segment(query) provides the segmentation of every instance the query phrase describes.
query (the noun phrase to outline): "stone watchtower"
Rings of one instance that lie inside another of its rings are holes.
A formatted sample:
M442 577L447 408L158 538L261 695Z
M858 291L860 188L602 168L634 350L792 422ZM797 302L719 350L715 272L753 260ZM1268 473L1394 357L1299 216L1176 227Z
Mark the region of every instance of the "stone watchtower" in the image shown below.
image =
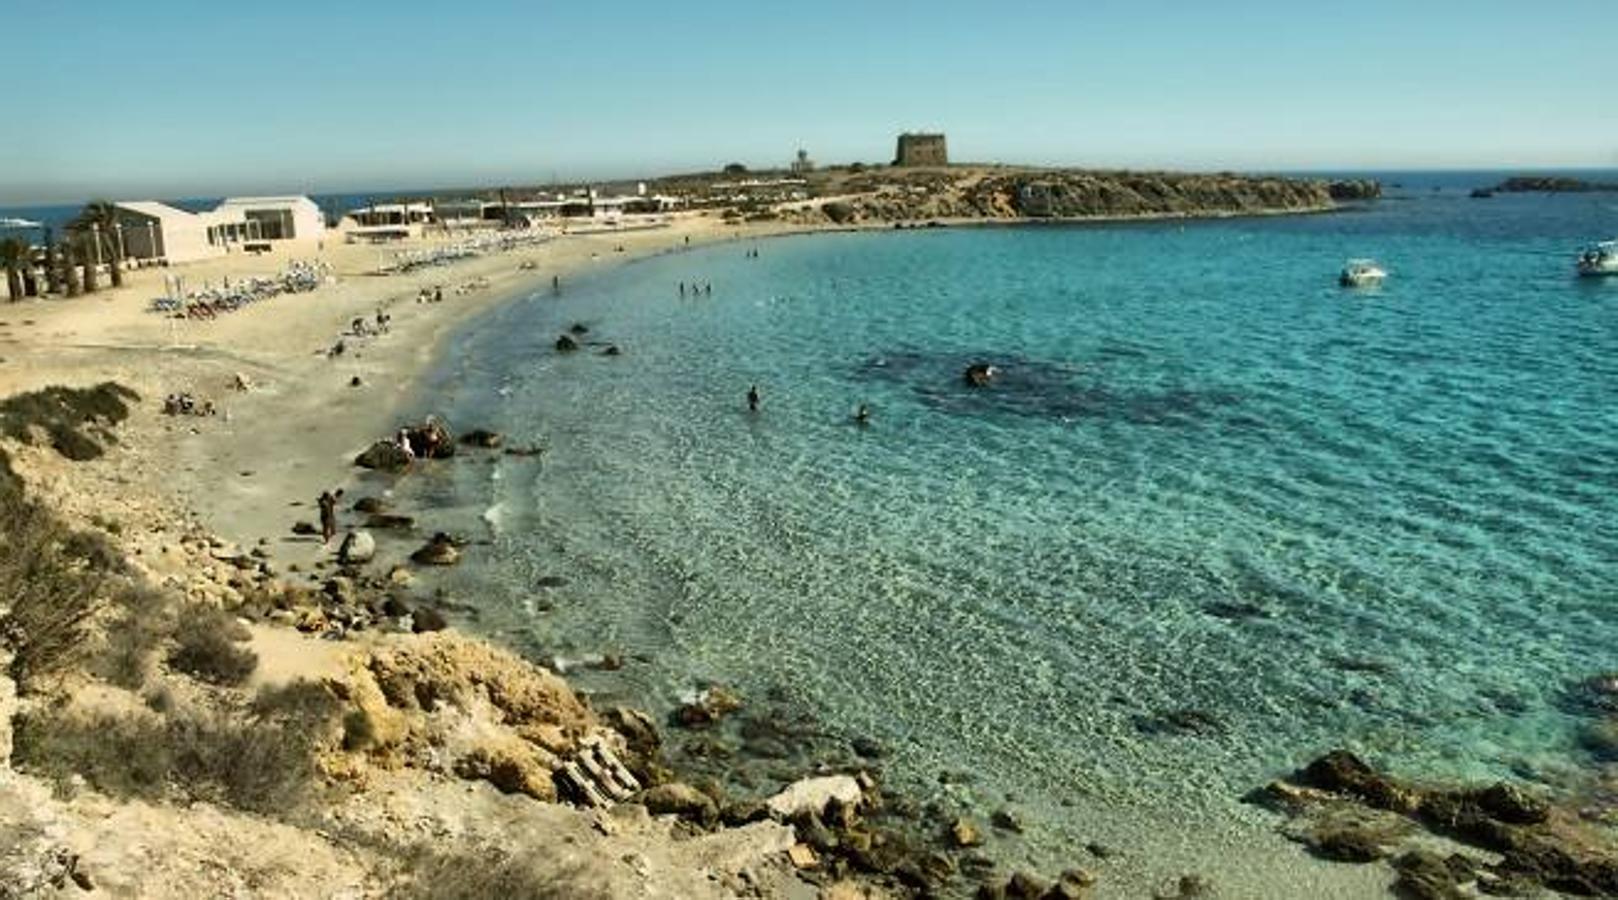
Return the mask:
M894 162L895 166L948 166L948 160L945 135L941 133L904 133L898 137L896 154Z

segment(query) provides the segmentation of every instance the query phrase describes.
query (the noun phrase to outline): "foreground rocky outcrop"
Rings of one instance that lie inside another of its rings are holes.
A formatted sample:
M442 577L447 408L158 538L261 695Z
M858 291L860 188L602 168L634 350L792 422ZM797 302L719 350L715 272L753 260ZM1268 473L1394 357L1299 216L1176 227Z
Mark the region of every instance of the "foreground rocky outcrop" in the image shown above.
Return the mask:
M1580 896L1618 896L1618 843L1608 823L1559 805L1520 786L1505 781L1479 788L1424 785L1388 776L1346 750L1336 750L1317 759L1285 781L1276 781L1249 798L1289 816L1286 832L1324 858L1359 863L1394 858L1404 896L1427 898L1461 897L1472 888L1491 894L1519 895L1542 888ZM1461 853L1435 855L1431 850L1408 845L1408 838L1422 831L1489 853L1488 859Z

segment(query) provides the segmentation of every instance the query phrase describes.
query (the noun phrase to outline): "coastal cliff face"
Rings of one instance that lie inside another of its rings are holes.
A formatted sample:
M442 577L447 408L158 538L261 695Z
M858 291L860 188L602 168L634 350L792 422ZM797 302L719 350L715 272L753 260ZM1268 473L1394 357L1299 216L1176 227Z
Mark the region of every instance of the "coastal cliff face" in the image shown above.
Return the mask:
M838 196L816 205L788 209L783 216L809 224L828 221L845 225L944 219L1017 220L1159 217L1178 218L1321 211L1334 208L1339 201L1370 199L1380 195L1380 185L1373 181L1345 182L1221 174L963 168L958 170L907 173L879 172L855 177L821 188Z

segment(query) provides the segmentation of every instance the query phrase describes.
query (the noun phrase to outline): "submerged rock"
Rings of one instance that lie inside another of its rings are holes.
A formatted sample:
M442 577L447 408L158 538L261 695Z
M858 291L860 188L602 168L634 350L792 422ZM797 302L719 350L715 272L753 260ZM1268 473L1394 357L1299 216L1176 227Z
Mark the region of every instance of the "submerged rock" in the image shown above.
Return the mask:
M555 342L555 349L559 352L570 352L577 351L580 346L578 341L572 335L564 334L559 336Z
M999 370L993 365L986 363L974 363L966 368L963 374L963 382L970 387L985 387L999 374Z
M676 723L685 727L699 729L711 726L724 716L741 708L742 703L739 697L723 686L715 685L704 690L692 701L684 704L675 711L674 718Z
M388 501L379 497L362 497L354 503L352 509L356 512L368 514L377 514L386 512L389 507Z
M503 443L503 437L501 433L485 429L474 429L463 434L460 438L460 442L464 445L486 449L493 449L501 447Z

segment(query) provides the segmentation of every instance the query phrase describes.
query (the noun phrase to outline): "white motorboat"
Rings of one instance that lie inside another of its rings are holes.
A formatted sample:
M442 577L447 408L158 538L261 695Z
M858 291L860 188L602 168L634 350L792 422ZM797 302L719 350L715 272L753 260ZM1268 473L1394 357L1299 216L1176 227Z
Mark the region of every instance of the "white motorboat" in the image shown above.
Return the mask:
M1577 262L1577 271L1580 276L1592 277L1609 276L1618 276L1618 240L1611 240L1592 245L1581 252Z
M1339 284L1344 287L1363 287L1380 285L1387 276L1387 271L1375 261L1368 259L1351 259L1344 266L1339 277Z
M0 229L33 229L42 227L41 223L21 218L9 217L0 217Z

